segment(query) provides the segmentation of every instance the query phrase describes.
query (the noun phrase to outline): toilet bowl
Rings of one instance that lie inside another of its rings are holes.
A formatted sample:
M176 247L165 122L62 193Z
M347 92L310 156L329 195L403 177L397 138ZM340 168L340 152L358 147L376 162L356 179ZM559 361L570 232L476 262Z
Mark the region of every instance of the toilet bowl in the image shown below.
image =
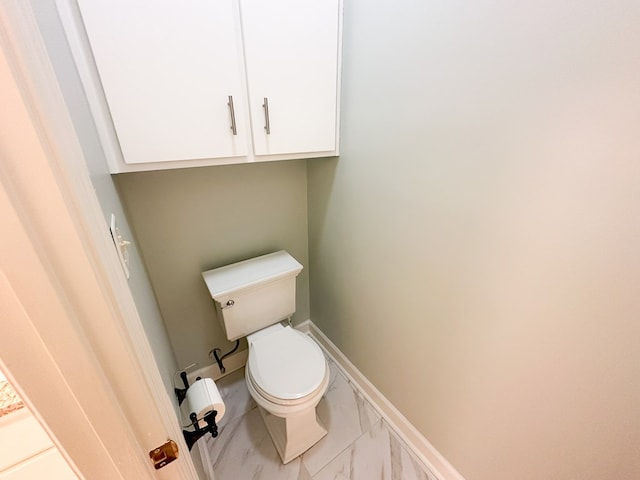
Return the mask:
M288 326L283 326L280 322L291 317L295 311L295 296L296 278L302 269L301 265L284 250L203 272L203 277L215 304L217 316L229 340L235 340L246 335L249 349L245 375L248 391L257 404L267 430L283 462L288 463L308 449L326 435L327 431L316 416L316 407L327 389L329 381L329 371L326 360L320 348L310 337Z
M245 374L248 391L258 406L266 427L283 462L287 463L307 450L328 433L317 417L315 408L328 388L329 381L329 371L325 357L316 343L306 335L288 326L284 327L279 323L248 336L249 351Z

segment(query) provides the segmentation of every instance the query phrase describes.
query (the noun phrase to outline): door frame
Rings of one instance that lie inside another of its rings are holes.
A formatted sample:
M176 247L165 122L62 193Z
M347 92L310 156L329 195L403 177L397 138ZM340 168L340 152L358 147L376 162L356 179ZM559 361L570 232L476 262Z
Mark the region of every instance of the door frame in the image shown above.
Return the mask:
M81 478L194 479L198 477L181 432L173 400L162 380L92 185L86 164L29 2L22 0L4 0L0 6L0 83L2 91L0 129L3 133L0 143L0 212L3 218L2 250L1 260L0 293L2 297L2 368ZM181 455L177 461L155 472L146 453L170 438L178 443Z

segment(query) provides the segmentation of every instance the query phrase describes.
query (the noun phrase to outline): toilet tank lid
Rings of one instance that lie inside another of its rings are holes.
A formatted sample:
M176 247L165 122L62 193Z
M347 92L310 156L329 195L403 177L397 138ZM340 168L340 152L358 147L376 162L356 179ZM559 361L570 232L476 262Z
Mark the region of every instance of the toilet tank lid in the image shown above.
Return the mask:
M279 279L285 277L299 274L303 267L287 251L280 251L228 265L203 272L202 275L213 299L218 300L239 290Z

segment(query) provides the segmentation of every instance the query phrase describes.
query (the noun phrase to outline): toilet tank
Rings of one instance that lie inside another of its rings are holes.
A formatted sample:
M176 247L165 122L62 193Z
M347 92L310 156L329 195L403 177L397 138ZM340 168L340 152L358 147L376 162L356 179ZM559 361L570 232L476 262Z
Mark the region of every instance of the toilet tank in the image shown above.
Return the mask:
M295 311L296 278L303 267L289 254L283 250L203 272L202 275L215 304L217 315L229 340L235 340L292 316Z

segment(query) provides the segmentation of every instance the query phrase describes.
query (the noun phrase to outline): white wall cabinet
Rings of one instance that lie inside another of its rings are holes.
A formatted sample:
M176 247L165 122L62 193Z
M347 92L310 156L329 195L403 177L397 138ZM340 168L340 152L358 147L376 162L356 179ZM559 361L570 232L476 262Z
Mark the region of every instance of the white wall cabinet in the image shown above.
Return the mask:
M339 41L339 0L279 0L275 1L253 0L241 0L244 44L255 154L259 155L330 151L336 149L337 91Z
M244 156L248 154L241 42L236 27L237 17L234 0L196 1L155 0L149 1L111 0L107 1L78 0L89 41L124 160L127 164ZM232 132L229 96L233 99L237 135Z
M59 0L61 15L113 173L194 166L338 155L341 0L139 0L135 2L124 0L77 0L78 6Z

